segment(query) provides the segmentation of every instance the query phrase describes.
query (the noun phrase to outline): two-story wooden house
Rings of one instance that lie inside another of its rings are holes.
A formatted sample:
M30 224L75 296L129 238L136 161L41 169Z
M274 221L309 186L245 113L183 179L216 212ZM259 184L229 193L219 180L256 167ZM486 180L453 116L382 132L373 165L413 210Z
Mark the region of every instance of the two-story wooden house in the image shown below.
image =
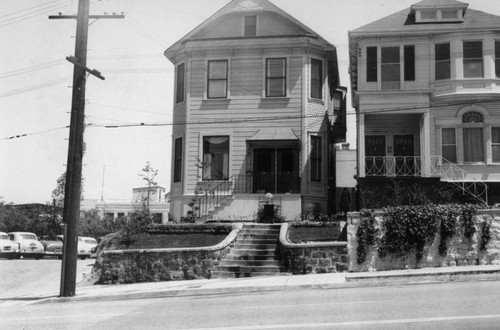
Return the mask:
M334 143L345 141L345 88L340 87L335 46L267 0L234 0L227 5L165 51L165 55L175 66L175 93L173 121L172 174L171 193L171 216L177 221L193 210L203 219L237 220L255 220L268 193L273 194L272 203L285 219L295 219L310 211L326 213L333 211L334 185Z
M462 188L464 192L474 196L480 201L492 203L499 202L500 162L500 17L468 8L468 4L453 0L423 0L408 8L349 32L350 60L350 69L353 103L357 113L358 171L358 181L361 187L370 181L378 179L380 184L387 178L420 178L422 183L437 180L451 182Z

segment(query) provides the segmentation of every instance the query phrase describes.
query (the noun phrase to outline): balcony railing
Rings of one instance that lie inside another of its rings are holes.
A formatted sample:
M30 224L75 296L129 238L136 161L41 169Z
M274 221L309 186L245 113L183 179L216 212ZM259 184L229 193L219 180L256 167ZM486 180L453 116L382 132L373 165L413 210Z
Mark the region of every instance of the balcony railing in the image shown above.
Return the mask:
M394 177L398 176L409 177L416 177L421 176L421 156L365 156L365 176L375 176Z

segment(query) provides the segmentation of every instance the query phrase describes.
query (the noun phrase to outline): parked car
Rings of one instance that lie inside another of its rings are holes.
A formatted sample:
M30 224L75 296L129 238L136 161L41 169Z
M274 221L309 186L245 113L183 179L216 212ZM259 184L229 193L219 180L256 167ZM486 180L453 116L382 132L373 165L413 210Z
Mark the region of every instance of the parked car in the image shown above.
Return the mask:
M20 258L20 253L19 244L11 241L8 234L4 232L0 232L0 258L16 259Z
M54 256L60 258L58 259L62 259L63 249L63 242L62 237L58 237L55 239L42 239L41 242L43 244L45 251L45 255L48 256Z
M80 249L80 238L83 242L82 246L82 250L84 245L90 249L90 254L92 255L96 253L97 246L98 244L97 240L91 237L79 237L79 251Z
M43 246L41 242L39 242L37 237L34 233L26 232L9 232L8 234L10 241L19 245L20 255L24 258L31 258L40 259L45 255L45 251Z
M63 248L64 236L58 234L55 240L48 240L42 241L45 247L45 251L47 256L54 256L62 259L63 252ZM98 244L95 239L88 237L78 237L77 257L83 260L91 256L92 252L92 248Z

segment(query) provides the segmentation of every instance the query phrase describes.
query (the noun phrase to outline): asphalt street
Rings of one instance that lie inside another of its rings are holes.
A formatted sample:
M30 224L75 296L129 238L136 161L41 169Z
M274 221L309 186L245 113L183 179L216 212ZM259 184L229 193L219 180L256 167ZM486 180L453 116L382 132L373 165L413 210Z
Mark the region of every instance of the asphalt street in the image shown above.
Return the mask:
M480 282L468 282L334 289L308 289L291 291L233 294L217 294L209 296L169 297L150 299L133 299L110 301L85 301L54 304L33 304L20 308L9 306L0 310L0 328L5 329L209 329L236 329L240 330L261 329L430 329L497 329L500 321L500 300L496 298L500 292L500 281L484 281Z

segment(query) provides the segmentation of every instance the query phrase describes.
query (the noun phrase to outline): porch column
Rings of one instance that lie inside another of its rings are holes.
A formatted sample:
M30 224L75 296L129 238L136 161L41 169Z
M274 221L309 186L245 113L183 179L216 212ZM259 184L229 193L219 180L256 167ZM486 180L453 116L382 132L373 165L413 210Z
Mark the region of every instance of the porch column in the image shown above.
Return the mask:
M422 172L421 177L431 177L431 163L430 140L430 119L429 110L422 114L420 132L420 139L422 162Z
M358 158L358 173L359 177L365 177L365 122L365 116L363 113L359 113L358 116L358 132L357 130L358 139L357 143L358 155L357 160Z

